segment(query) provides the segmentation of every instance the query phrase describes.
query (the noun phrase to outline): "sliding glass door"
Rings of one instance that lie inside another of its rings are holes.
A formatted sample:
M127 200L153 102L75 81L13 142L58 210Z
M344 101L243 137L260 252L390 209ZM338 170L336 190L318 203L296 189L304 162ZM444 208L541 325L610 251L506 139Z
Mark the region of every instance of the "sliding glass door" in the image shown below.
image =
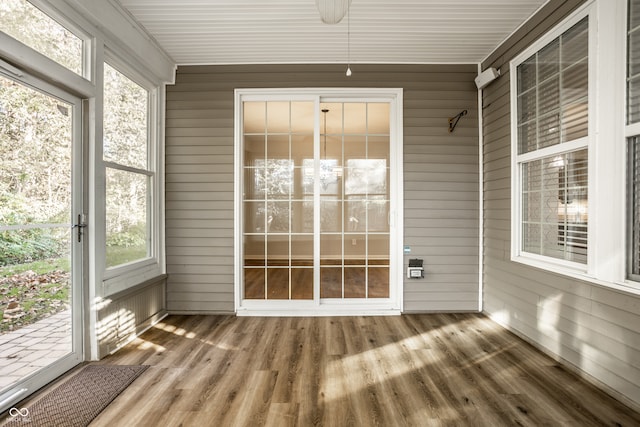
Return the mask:
M390 129L397 128L392 111L397 108L393 101L385 99L318 97L303 99L239 98L239 161L240 165L239 218L237 234L239 238L237 304L239 310L288 310L335 307L341 310L374 308L398 309L401 284L396 258L391 255L401 239L391 218L398 212L398 178L394 176L393 141L398 139Z
M245 299L288 300L312 300L314 296L313 270L314 246L314 235L313 164L310 170L308 160L313 161L314 145L314 102L244 102L244 189L243 210L244 226L243 237L244 295Z

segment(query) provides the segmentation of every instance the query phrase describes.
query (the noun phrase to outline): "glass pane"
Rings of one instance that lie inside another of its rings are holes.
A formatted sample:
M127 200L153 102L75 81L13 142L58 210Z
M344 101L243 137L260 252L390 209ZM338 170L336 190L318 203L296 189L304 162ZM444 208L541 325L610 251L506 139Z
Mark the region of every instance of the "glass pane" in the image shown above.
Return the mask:
M72 147L73 106L13 81L0 76L0 284L2 296L0 300L0 335L2 339L2 379L0 389L8 394L11 387L18 391L20 381L53 363L74 350L72 343L72 267L71 248L77 237L76 230L72 230Z
M291 194L293 179L293 165L291 161L287 159L278 160L276 159L268 159L267 164L267 182L267 199L289 199Z
M267 265L272 266L289 266L289 236L283 235L277 235L269 234L267 237Z
M538 74L540 82L542 82L552 77L557 76L560 70L559 45L559 40L556 39L538 52Z
M265 133L266 129L266 102L243 102L243 129L245 134L252 133Z
M79 75L83 75L83 40L78 37L41 11L25 0L1 0L0 5L0 31L5 33L72 71Z
M244 168L245 178L244 182L245 184L245 200L261 200L265 199L267 186L266 171L264 167L260 168ZM256 163L264 165L265 161L261 160Z
M346 136L344 140L344 152L345 162L348 166L350 160L357 159L363 159L367 157L367 139L365 135L360 136Z
M320 298L342 298L342 267L320 267Z
M106 173L106 264L108 268L142 259L150 256L147 210L149 178L145 175L107 168Z
M291 202L291 231L294 233L313 233L314 222L313 221L314 217L313 200L307 200L303 201L295 201Z
M389 137L381 137L369 136L367 139L367 157L370 159L383 159L387 160L387 165L389 160L389 146L390 144Z
M291 268L291 299L298 300L305 300L313 299L313 268Z
M564 33L561 37L562 49L561 62L563 68L587 58L588 54L588 17L585 17L578 23Z
M291 266L313 266L313 235L306 235L302 236L296 235L291 236L291 253L292 255Z
M313 134L309 135L292 135L291 140L291 156L294 160L296 165L301 165L303 159L312 159L314 154L313 145Z
M267 133L289 133L290 127L290 107L289 102L267 102L267 110L266 114L267 120Z
M320 259L321 265L342 265L342 236L338 234L327 235L329 234L324 234L320 236Z
M525 251L586 264L587 248L588 196L587 150L581 150L523 164L523 179L522 226L523 234L522 249Z
M366 298L366 267L344 267L344 298Z
M553 113L539 118L538 127L538 149L558 144L560 143L561 130L560 125L560 112L553 112Z
M588 108L588 19L585 18L517 67L518 77L517 113L518 127L518 153L522 154L536 150L587 136ZM537 78L534 69L537 65Z
M267 231L271 233L288 233L290 230L290 206L288 201L278 202L271 201L267 203L267 216L266 221Z
M367 111L365 103L344 103L344 126L343 133L352 135L357 134L367 134Z
M560 104L560 80L559 77L550 79L540 85L538 89L538 113L541 114L552 112L554 110L558 111Z
M635 123L640 121L640 76L630 80L627 85L627 120L629 124Z
M628 3L628 9L629 30L634 29L640 25L640 3L636 0L630 0Z
M367 243L368 247L368 264L385 265L389 265L389 254L390 256L389 238L389 234L369 234Z
M290 155L289 150L290 143L288 135L268 135L266 143L267 147L267 159L271 160L274 159L289 159Z
M342 207L343 203L333 198L321 198L320 213L320 232L338 232L342 231Z
M628 155L629 157L629 177L628 198L629 210L629 228L631 239L629 247L630 253L628 254L629 276L635 280L640 280L640 138L636 137L629 139Z
M530 121L518 126L518 154L522 154L537 149L537 125L535 121Z
M390 103L369 103L367 106L368 134L388 135L390 132L389 126L390 118Z
M535 119L537 112L537 105L536 90L530 90L526 92L519 93L518 100L518 123L521 124L525 123L531 120Z
M640 91L640 28L640 3L637 1L629 1L628 24L628 28L629 34L627 40L627 61L628 65L627 76L629 81L627 88L627 122L630 124L640 121L640 99L639 95Z
M244 233L263 233L266 228L265 219L266 219L265 215L266 211L265 202L244 202Z
M533 55L517 67L518 89L518 93L523 93L535 87L537 80L536 66L537 62L536 55Z
M264 268L244 268L244 297L247 299L265 299L266 271Z
M0 76L0 225L6 225L44 223L68 223L70 219L71 195L71 184L72 106L57 99L31 89L21 84Z
M344 265L362 265L366 264L366 251L367 249L366 234L344 234Z
M244 266L265 266L266 259L265 254L265 235L245 235L243 244L244 254Z
M367 271L368 273L368 298L389 298L389 267L369 267Z
M371 196L368 203L367 222L367 230L370 232L389 232L389 201L384 196ZM376 198L380 197L380 199Z
M564 136L564 140L568 141L588 136L588 107L586 103L577 103L563 107L562 116L562 132Z
M629 34L628 41L629 44L628 49L628 76L633 77L637 76L640 72L640 30L637 30Z
M265 144L265 139L264 135L245 135L244 140L244 165L246 166L255 167L259 165L264 165L265 153L266 153Z
M267 299L289 299L289 268L267 268Z
M342 183L343 169L340 165L338 160L332 159L320 160L320 194L324 197L334 196L337 197L341 197L342 193Z
M323 103L319 105L321 109L320 126L320 134L338 135L342 135L343 113L343 105L340 103Z
M358 231L363 232L367 230L367 225L366 221L367 217L367 200L359 200L355 201L347 200L345 203L345 231L353 232Z
M105 160L114 162L123 165L143 169L147 169L147 134L148 124L147 120L149 99L148 92L143 88L107 64L104 64L104 73L103 156Z
M314 129L314 102L291 102L291 133L304 133L313 135Z
M588 62L585 60L569 67L563 73L562 87L563 99L563 105L574 103L580 99L586 103L588 95Z

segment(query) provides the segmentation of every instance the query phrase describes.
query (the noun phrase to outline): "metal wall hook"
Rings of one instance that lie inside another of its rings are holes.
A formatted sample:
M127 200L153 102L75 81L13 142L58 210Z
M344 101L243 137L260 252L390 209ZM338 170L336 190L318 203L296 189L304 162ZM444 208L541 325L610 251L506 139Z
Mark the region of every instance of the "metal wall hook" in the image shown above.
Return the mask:
M449 133L453 132L457 124L461 117L467 115L468 111L464 110L457 115L453 117L448 119L449 123Z

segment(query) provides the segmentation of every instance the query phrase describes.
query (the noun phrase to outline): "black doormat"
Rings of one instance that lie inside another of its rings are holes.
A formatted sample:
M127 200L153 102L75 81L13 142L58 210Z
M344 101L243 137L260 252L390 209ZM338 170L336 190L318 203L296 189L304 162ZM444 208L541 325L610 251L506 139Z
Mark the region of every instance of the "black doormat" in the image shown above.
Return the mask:
M27 408L13 408L9 413L9 419L5 426L28 426L33 427L37 426L48 427L52 426L69 427L86 426L144 371L149 367L145 365L88 365L70 379L46 394Z

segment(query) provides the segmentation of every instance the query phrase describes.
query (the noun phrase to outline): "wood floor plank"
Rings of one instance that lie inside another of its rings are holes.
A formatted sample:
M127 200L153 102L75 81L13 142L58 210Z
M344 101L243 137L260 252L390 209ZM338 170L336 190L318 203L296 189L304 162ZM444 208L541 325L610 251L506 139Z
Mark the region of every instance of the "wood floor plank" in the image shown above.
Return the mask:
M259 318L225 316L170 316L118 352L96 363L107 364L147 364L152 365L94 421L92 426L210 426L446 426L453 425L512 426L567 425L571 426L640 425L640 415L581 379L533 347L479 314L417 314L392 317Z

